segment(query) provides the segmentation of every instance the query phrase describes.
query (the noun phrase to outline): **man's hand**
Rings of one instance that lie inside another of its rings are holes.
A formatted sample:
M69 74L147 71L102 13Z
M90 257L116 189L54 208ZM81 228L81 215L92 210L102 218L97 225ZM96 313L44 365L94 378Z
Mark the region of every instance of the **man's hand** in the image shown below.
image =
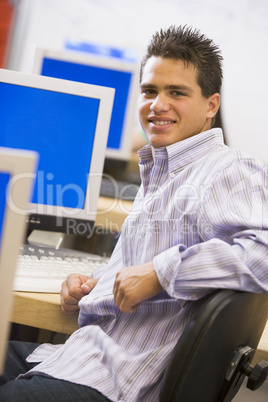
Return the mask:
M154 271L153 261L145 264L128 267L123 269L117 273L113 290L115 303L122 312L131 313L137 309L142 301L146 300L160 293L163 289L159 282L155 269Z
M81 274L70 274L64 282L62 283L62 287L60 295L61 297L61 308L65 314L72 314L79 310L78 303L82 297L89 293L95 286L98 280Z

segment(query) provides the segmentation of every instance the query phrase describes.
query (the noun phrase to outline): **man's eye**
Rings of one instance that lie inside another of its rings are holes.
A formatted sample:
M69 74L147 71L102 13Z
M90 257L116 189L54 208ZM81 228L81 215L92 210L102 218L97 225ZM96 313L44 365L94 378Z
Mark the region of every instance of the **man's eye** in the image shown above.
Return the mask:
M173 96L181 97L179 96L183 97L181 96L186 96L186 94L180 91L172 91L171 94Z
M157 94L156 93L156 91L155 90L147 89L145 90L143 90L142 93L149 96Z

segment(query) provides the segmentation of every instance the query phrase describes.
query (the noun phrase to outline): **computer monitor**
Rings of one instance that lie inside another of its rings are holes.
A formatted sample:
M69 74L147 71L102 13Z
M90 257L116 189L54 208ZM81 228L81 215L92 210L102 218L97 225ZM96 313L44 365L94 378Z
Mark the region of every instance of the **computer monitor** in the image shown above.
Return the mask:
M137 102L139 83L139 67L137 62L131 62L128 60L112 57L99 56L84 52L67 50L61 51L39 48L36 50L33 68L33 73L92 84L115 88L114 104L112 113L106 153L106 160L117 160L120 166L120 161L128 161L131 154L133 133L137 124Z
M0 147L0 313L1 319L0 342L0 375L2 372L5 356L6 344L8 337L9 324L12 302L12 295L13 281L15 273L16 264L20 246L23 242L26 228L26 216L28 212L28 203L30 199L32 191L32 184L38 157L34 152L17 150Z
M80 235L87 235L91 232L95 222L104 158L108 135L114 95L114 89L35 75L6 70L0 70L0 146L37 151L41 155L33 195L33 200L30 206L29 229L35 229Z

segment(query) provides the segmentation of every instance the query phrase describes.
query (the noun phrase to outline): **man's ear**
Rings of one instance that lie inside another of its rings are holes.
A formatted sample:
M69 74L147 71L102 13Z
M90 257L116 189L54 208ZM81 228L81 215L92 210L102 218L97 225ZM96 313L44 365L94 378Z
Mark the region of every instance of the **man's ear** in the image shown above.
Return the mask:
M219 109L220 105L220 94L218 93L216 93L212 95L208 98L208 110L207 117L209 118L213 118L216 114Z

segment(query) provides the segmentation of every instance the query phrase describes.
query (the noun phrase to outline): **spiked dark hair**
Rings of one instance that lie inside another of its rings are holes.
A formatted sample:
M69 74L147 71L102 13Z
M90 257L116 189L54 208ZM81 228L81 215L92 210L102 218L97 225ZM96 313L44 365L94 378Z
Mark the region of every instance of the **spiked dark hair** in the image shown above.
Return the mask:
M219 93L222 85L222 57L219 48L211 39L207 38L197 30L187 26L172 26L165 30L161 30L153 35L141 63L140 74L140 80L142 78L144 67L149 58L153 56L166 58L170 58L183 61L187 67L191 63L197 70L197 84L201 87L202 95L207 98L215 93Z

